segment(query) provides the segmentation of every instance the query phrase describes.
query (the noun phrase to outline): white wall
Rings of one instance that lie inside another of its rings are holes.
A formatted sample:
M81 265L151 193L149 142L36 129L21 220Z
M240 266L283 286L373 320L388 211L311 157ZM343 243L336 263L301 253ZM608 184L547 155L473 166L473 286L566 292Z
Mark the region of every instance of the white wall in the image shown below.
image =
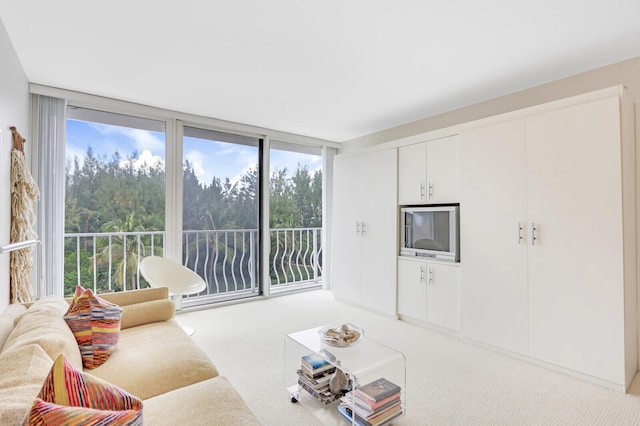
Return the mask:
M640 57L597 69L489 100L434 116L429 117L348 141L342 144L340 152L348 152L375 145L456 125L560 99L621 84L625 84L635 102L640 104ZM640 132L640 126L636 125L636 130Z
M29 147L29 100L28 81L4 26L0 20L0 55L2 59L0 67L0 129L2 133L0 144L0 246L9 243L10 217L10 152L13 145L9 126L15 126L23 137L27 139L27 151ZM9 303L9 254L1 254L0 259L0 313Z

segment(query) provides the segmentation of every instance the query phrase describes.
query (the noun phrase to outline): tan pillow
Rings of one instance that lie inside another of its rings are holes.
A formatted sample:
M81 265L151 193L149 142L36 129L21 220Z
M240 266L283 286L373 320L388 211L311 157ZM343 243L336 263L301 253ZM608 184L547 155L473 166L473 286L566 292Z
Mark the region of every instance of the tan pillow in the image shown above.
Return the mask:
M27 415L34 400L37 396L53 364L53 360L48 356L40 346L33 344L28 344L9 349L0 354L0 425L19 425Z
M62 298L48 297L35 303L17 318L15 326L4 345L4 351L15 347L33 344L39 345L51 359L55 359L60 353L64 353L72 364L78 368L82 368L82 361L79 349L73 334L63 319L63 315L69 306Z
M121 329L125 329L155 322L165 321L173 318L175 309L174 303L168 299L163 299L159 300L149 301L134 304L121 306L123 310L121 321Z
M26 310L26 306L19 304L12 304L6 307L0 316L0 350L3 348L4 344L14 327L15 319L22 313Z

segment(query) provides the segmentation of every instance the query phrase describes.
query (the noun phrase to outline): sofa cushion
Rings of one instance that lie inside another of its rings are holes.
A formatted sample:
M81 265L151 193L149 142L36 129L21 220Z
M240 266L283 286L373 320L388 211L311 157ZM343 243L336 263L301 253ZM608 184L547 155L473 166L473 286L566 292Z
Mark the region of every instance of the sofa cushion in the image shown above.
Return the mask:
M67 362L64 355L60 354L54 362L30 411L26 424L33 425L62 424L71 426L78 425L107 424L130 425L142 425L142 402L117 387L84 373Z
M243 425L243 426L260 424L239 395L225 377L219 376L148 399L144 401L145 411L145 423L156 426L166 425L170 426L182 424L188 419L188 424L199 425Z
M91 371L92 375L103 379L144 400L166 392L217 376L218 372L207 356L180 327L173 319L139 326L122 330L119 343L107 362Z
M38 344L28 344L11 348L0 353L0 425L19 425L27 415L32 404L39 392L53 362L44 350Z
M85 289L78 285L73 299L64 318L74 335L81 353L82 361L85 368L93 369L103 364L114 350L119 338L122 309L117 305L108 302L94 295L90 289Z
M4 344L14 327L15 319L22 313L26 311L26 307L21 304L12 304L7 306L0 316L0 350L4 345Z
M39 345L51 359L55 359L60 353L64 353L76 368L82 368L80 352L73 334L63 319L63 315L69 305L62 299L50 296L37 301L28 309L16 318L14 327L4 345L3 351L20 346L34 344Z

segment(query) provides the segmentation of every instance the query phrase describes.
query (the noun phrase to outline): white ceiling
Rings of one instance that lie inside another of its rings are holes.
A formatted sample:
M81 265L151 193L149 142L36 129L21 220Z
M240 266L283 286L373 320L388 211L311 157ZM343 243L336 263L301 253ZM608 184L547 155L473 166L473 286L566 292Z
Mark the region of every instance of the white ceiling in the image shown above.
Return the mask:
M640 55L640 0L394 0L207 0L158 1L0 0L0 15L30 82L116 98L133 102L340 142Z

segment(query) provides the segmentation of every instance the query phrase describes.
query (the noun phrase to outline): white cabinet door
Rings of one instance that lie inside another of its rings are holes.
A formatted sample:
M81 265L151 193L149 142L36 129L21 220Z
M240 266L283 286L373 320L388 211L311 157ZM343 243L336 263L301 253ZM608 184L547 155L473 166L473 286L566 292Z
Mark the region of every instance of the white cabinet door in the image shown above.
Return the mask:
M458 135L398 148L398 201L399 205L450 203L455 203L459 202Z
M527 118L527 188L529 221L537 227L535 244L529 246L530 353L533 357L617 383L624 383L624 370L621 365L624 355L623 254L619 99L611 97Z
M334 165L334 193L332 267L332 289L337 298L390 315L396 315L396 273L397 243L397 150L382 150L355 156L337 156Z
M460 332L460 266L438 262L434 262L419 258L398 258L398 314L430 323L434 325Z
M427 203L427 143L423 142L417 144L399 147L398 150L398 204L402 205L423 204Z
M427 273L426 277L427 285L427 310L427 322L442 327L456 331L460 331L460 267L457 265L450 265L439 263L427 262Z
M397 151L393 149L373 152L363 156L361 174L363 178L359 190L362 196L360 205L362 221L361 236L361 270L362 288L361 303L365 306L376 311L390 315L395 315L397 310L396 259L398 254L397 237L398 230L397 187Z
M519 224L524 226L526 221L525 174L525 134L524 119L519 119L465 131L460 136L460 214L462 279L461 288L461 331L466 337L526 355L528 348L527 240L524 231L520 232L524 240L519 239Z
M398 314L423 321L427 320L427 263L423 259L400 258L398 261Z
M459 203L459 170L458 147L458 135L427 142L426 168L427 172L427 203Z
M356 222L360 222L360 167L361 162L355 157L336 156L334 163L334 190L332 226L332 241L331 280L333 293L337 298L349 301L359 302L361 298L360 274L361 252L360 247L361 241L359 229Z

